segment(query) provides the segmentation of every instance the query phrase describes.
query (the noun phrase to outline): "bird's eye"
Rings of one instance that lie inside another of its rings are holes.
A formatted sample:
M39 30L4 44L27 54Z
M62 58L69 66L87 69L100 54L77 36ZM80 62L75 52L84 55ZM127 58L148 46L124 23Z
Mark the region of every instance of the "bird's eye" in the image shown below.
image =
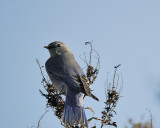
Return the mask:
M59 45L58 43L57 47L61 47L60 43Z

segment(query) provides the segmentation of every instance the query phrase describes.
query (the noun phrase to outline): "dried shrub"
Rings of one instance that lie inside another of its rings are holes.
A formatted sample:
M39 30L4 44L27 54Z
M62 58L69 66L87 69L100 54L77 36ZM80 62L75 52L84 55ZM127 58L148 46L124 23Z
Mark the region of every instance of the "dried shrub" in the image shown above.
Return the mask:
M114 75L113 77L113 81L112 85L110 82L109 84L107 79L107 83L106 98L105 107L103 111L102 112L102 117L101 122L102 120L101 128L106 125L110 125L116 127L117 127L117 126L116 122L112 121L112 116L113 118L114 114L117 114L115 110L115 108L117 105L118 101L120 97L120 90L118 90L118 85L119 75L117 75L117 70L120 65L119 63L119 65L114 67L115 69ZM115 83L116 77L117 76L118 76L117 83L117 84Z
M136 123L132 120L134 119L129 119L128 122L129 122L129 126L124 127L127 128L153 128L152 123L150 122L138 122Z

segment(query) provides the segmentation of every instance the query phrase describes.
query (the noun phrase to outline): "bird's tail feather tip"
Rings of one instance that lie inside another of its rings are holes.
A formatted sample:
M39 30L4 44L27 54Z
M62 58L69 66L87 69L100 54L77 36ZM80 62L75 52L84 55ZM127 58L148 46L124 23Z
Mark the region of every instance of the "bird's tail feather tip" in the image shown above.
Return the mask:
M99 99L95 96L92 94L91 93L91 97L96 100L99 101Z
M65 106L63 114L62 121L65 125L70 126L79 126L77 125L83 126L87 128L88 128L88 126L87 119L85 114L84 107L74 106L76 107L66 106Z

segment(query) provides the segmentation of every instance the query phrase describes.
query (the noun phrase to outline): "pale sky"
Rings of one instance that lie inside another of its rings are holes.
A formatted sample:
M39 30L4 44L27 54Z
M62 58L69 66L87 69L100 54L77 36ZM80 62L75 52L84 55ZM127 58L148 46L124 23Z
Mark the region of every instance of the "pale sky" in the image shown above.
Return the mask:
M81 55L88 50L88 46L83 45L85 41L93 41L93 46L100 54L101 67L100 72L96 81L92 87L94 94L101 100L99 102L87 97L84 102L84 107L91 106L96 113L94 116L101 117L101 112L104 107L105 96L104 89L104 84L107 77L107 72L109 72L109 80L112 81L112 77L114 70L114 66L118 64L122 64L118 71L123 74L123 78L124 82L121 94L123 96L119 101L117 108L116 107L117 114L113 120L117 122L118 128L123 128L127 123L128 118L132 118L136 121L150 121L150 116L146 108L151 110L153 118L153 123L156 128L160 127L159 118L160 120L160 35L160 0L154 0L96 0L68 0L64 1L60 0L28 0L24 1L20 0L0 0L0 45L0 78L1 82L0 87L0 127L5 128L31 128L31 126L36 126L41 115L45 112L46 100L39 94L39 89L43 89L41 82L41 75L36 61L36 57L44 67L45 62L49 57L49 52L42 47L54 41L61 41L67 44L74 54L76 59L83 69L85 65L79 57ZM60 124L59 120L55 117L53 112L51 109L43 119L41 123L41 128L63 128ZM88 119L92 115L92 112L86 111ZM90 126L94 126L93 122Z

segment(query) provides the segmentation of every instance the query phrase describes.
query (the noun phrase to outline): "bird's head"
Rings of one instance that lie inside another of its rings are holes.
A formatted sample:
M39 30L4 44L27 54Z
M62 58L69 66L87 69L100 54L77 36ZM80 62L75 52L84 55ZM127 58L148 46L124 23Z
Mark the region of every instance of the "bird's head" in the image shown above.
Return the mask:
M72 54L72 53L68 47L67 46L67 45L62 42L58 41L56 41L51 43L47 46L44 46L44 48L48 49L50 53L50 56L53 57L58 56L56 55L60 56L58 55L63 55L65 53Z

